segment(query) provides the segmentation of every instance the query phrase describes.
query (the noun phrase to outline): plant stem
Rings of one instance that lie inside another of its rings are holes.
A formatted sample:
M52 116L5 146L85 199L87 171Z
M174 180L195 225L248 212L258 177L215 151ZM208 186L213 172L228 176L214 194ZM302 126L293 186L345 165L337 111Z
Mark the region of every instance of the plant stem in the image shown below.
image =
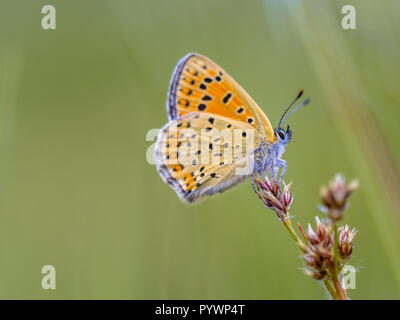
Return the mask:
M346 291L342 286L337 275L337 273L333 278L333 284L337 295L336 299L339 300L347 300L347 296Z
M327 278L326 277L323 281L323 283L326 289L329 293L331 295L332 299L337 300L337 297L335 289L333 288L331 283L329 279Z
M289 214L287 214L287 215L282 221L284 225L289 232L292 237L299 247L300 247L303 251L305 246L304 244L299 237L295 231L292 226L291 221L289 217Z
M334 266L334 274L338 275L338 264L339 246L339 241L338 228L336 222L333 227L334 229Z
M337 224L336 223L333 225L334 235L334 251L333 262L332 279L335 290L337 295L337 299L340 300L347 300L346 290L342 287L342 285L339 280L339 265L338 261L339 257L339 236Z

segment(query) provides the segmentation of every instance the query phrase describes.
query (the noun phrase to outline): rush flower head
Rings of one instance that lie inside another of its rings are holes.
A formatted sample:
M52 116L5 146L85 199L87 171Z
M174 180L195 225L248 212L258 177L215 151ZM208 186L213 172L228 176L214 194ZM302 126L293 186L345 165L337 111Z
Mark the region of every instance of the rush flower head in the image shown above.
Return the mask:
M284 186L283 190L277 181L271 180L266 176L264 181L259 178L255 178L255 184L254 189L258 196L264 203L266 207L271 209L275 211L281 221L286 217L288 217L288 212L290 208L293 201L293 197L290 191L290 184Z
M356 229L351 229L347 224L343 227L339 227L337 223L342 217L344 211L348 205L348 198L357 187L358 183L353 181L346 185L344 178L340 175L336 175L327 188L325 185L321 189L321 193L322 201L321 210L329 215L325 221L315 217L315 227L313 228L310 223L305 231L299 223L298 225L303 239L301 239L293 228L292 224L292 220L289 213L293 200L293 196L290 190L290 184L282 186L273 179L271 180L267 177L263 179L256 177L253 178L253 188L257 195L263 202L267 208L274 210L278 217L285 227L299 248L305 265L304 270L305 274L320 281L323 285L332 299L343 300L347 300L346 288L342 286L340 275L341 271L351 257L356 233Z
M331 248L333 243L333 238L331 233L331 229L329 226L325 226L320 220L318 217L315 217L316 223L316 231L315 233L310 224L308 226L307 234L305 234L305 235L312 246L316 246L320 245L326 248Z
M311 250L303 255L303 258L308 268L307 271L317 272L321 272L325 269L327 264L327 260L325 259L317 253Z
M312 277L320 280L324 278L326 274L326 268L329 263L332 263L333 256L334 238L332 233L332 229L330 226L326 226L318 217L315 217L316 223L315 232L309 223L307 232L304 232L303 228L299 225L303 237L308 245L306 246L303 254L303 258L308 268L304 271Z
M308 269L304 269L304 273L309 276L317 280L323 280L327 276L327 272L325 270L317 271Z
M354 245L354 239L357 232L356 228L351 229L347 224L343 227L340 227L339 230L340 232L339 237L339 241L338 245L339 249L339 253L342 259L346 260L350 259Z
M334 224L341 219L343 215L343 212L346 208L348 204L347 200L354 190L356 190L358 186L358 182L355 180L351 181L348 185L345 184L345 180L343 176L339 174L337 174L328 187L324 185L321 189L322 204L320 208L323 212L328 213L329 217Z

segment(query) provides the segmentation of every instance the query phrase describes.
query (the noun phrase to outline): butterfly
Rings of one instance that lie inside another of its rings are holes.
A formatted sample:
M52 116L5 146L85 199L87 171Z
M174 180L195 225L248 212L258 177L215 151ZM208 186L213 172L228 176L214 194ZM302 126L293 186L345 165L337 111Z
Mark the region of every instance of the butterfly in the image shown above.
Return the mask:
M275 180L280 169L279 184L287 169L286 161L280 159L293 134L288 125L286 131L281 126L291 113L308 103L308 99L287 113L303 93L302 89L282 115L277 129L273 129L267 117L258 105L234 79L217 64L205 56L195 53L189 53L180 60L174 69L170 83L167 100L168 123L161 129L156 142L154 156L158 172L164 181L173 188L181 199L187 202L193 202L201 197L222 192L249 177L269 172Z

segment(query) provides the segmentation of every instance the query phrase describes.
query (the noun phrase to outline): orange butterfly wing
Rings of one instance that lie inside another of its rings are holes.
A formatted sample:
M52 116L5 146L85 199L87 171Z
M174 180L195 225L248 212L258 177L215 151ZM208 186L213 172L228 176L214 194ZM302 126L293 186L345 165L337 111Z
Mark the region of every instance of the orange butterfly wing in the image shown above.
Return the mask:
M167 102L167 108L169 120L174 120L183 115L193 112L205 112L244 122L254 127L261 136L263 136L267 143L272 143L276 141L273 129L268 119L264 113L256 103L236 81L225 71L215 63L206 57L196 53L189 53L179 61L172 75Z
M248 124L205 112L199 113L189 113L171 121L163 127L159 134L155 148L155 157L158 170L163 180L173 188L182 200L192 202L203 195L211 195L225 190L240 182L254 172L254 147L261 144L262 137Z

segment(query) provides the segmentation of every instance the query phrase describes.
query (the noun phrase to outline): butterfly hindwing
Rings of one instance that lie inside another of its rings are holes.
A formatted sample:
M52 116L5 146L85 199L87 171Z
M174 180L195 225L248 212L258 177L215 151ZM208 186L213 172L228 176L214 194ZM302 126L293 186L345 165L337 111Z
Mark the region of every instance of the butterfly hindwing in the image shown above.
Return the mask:
M183 115L193 112L202 112L214 114L245 123L255 129L262 135L268 143L272 143L275 139L272 127L268 119L263 112L254 101L238 83L225 71L215 63L206 57L195 53L190 53L181 59L175 68L170 85L167 103L168 115L170 120L174 120Z
M252 160L253 151L261 144L261 137L253 127L246 123L206 112L200 113L189 113L169 122L160 132L156 145L157 168L164 181L173 187L182 199L191 202L205 194L209 195L221 192L241 181L253 173L254 167Z

